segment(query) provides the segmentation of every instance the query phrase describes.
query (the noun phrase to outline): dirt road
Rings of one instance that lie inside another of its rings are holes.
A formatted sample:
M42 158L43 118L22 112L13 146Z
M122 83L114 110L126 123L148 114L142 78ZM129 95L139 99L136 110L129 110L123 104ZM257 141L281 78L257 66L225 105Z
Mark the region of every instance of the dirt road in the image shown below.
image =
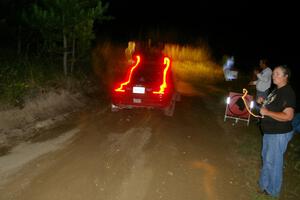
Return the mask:
M31 149L27 155L37 155L27 162L21 163L18 169L6 176L2 176L0 187L0 200L7 200L75 200L79 199L98 200L152 200L156 199L175 200L217 200L250 199L249 182L245 181L246 174L240 167L239 158L234 148L235 142L234 135L239 134L244 130L257 131L255 126L247 127L245 123L241 122L234 127L230 122L223 121L225 107L223 93L213 96L202 95L198 96L183 96L181 102L177 103L174 117L163 116L161 112L153 110L125 110L118 113L111 113L109 109L97 108L90 112L85 112L78 114L77 118L31 142L26 148ZM7 158L15 153L11 152L0 159ZM36 144L40 148L32 148ZM2 165L0 172L4 173ZM57 138L58 133L63 133Z

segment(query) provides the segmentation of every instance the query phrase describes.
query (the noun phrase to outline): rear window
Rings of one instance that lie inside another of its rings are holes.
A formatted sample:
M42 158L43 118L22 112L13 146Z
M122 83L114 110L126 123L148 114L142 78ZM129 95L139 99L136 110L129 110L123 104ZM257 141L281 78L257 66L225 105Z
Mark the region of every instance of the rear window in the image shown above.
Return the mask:
M150 83L159 81L161 79L164 67L164 65L159 61L161 60L153 61L148 61L144 60L136 70L133 75L133 81L137 83Z

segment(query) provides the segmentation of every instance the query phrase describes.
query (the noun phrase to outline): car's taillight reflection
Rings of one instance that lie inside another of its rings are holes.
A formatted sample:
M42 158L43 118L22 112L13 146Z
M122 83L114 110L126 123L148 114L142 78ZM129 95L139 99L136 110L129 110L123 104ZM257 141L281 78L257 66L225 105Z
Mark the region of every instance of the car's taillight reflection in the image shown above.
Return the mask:
M136 57L136 61L137 60L135 65L132 67L130 69L127 74L126 81L122 83L121 83L119 87L114 90L117 92L125 92L124 86L125 86L130 83L133 71L137 68L141 60L140 56L138 54Z

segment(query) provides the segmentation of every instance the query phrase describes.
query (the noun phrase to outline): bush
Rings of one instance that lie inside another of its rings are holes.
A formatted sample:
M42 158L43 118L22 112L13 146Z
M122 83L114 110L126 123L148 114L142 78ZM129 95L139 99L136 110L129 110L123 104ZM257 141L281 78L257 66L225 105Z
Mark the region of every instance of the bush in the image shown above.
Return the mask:
M23 107L22 106L24 103L25 98L36 96L36 95L44 90L48 87L54 87L60 84L61 80L65 79L61 70L60 65L48 59L44 58L35 58L31 59L22 58L18 59L7 59L4 61L2 60L0 64L0 98L1 102L10 105Z

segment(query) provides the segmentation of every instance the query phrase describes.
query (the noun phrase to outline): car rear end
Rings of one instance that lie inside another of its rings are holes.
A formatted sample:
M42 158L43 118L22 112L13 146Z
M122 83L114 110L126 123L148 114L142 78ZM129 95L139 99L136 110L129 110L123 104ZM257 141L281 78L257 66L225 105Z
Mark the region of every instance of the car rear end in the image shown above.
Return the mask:
M171 66L171 62L168 57L156 58L152 57L148 58L140 56L136 56L136 62L128 69L126 77L123 82L117 83L112 93L112 111L124 108L132 108L136 107L141 108L158 108L162 109L169 106L173 96L174 90L174 86L172 77Z

